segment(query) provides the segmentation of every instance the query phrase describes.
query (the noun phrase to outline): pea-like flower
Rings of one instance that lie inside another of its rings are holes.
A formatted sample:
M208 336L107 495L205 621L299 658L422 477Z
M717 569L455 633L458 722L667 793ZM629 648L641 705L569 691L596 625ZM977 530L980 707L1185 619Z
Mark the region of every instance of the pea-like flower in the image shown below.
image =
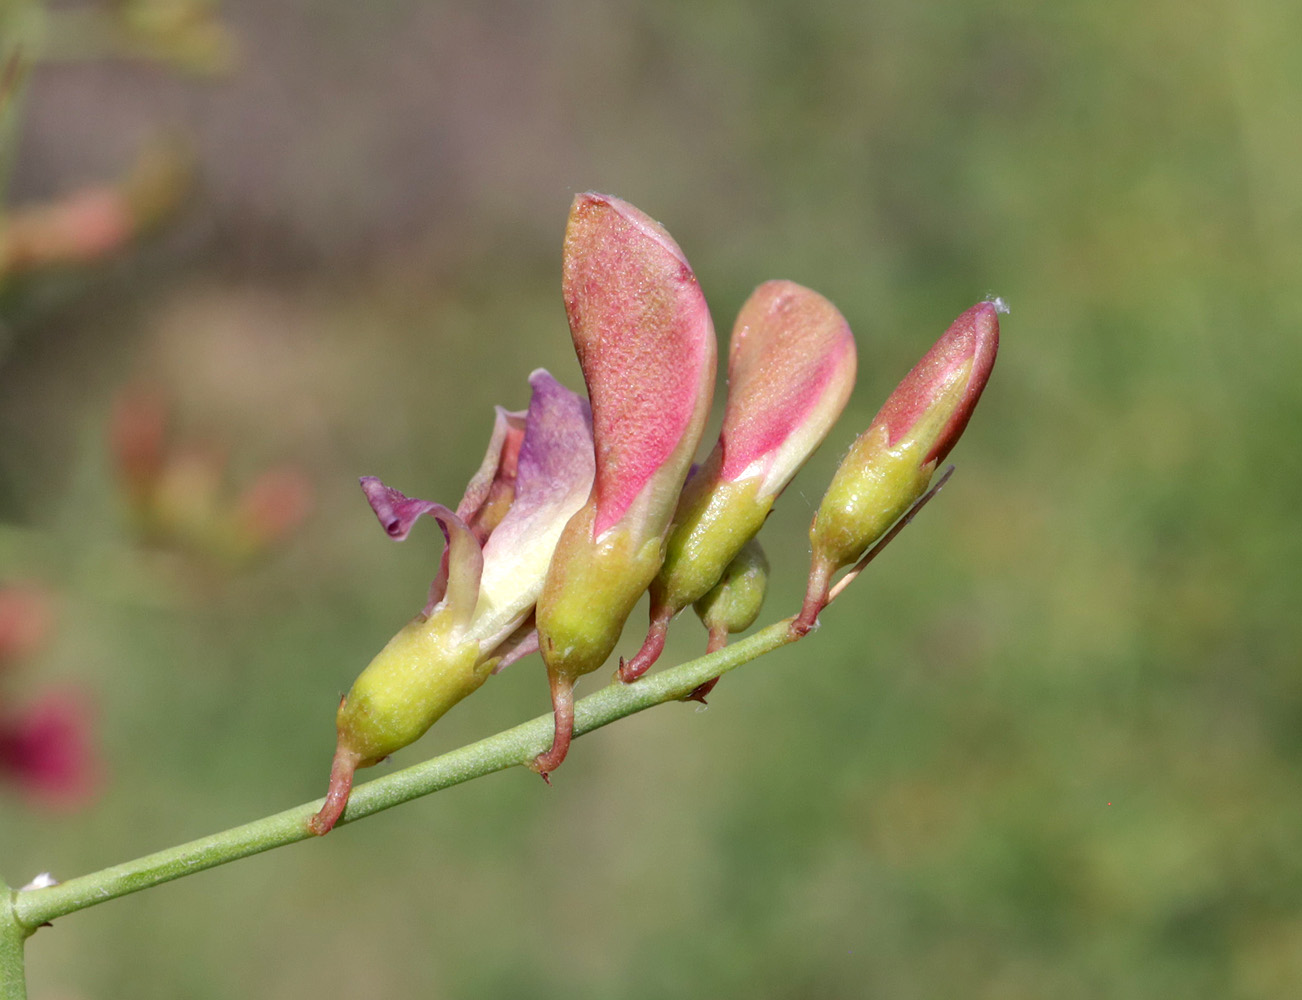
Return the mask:
M958 441L982 393L995 362L999 338L998 313L1006 308L999 300L981 302L961 314L893 392L864 433L854 442L834 477L811 525L812 561L806 599L791 628L802 634L812 628L820 611L828 602L832 574L856 561L924 495L938 466Z
M528 412L499 411L487 456L455 512L437 503L411 498L369 476L360 482L381 525L393 539L404 540L422 514L436 519L447 545L423 611L395 635L357 679L337 711L338 740L326 803L310 823L313 833L326 834L344 812L356 768L370 766L419 738L446 711L482 685L490 674L537 647L531 616L561 531L590 494L594 473L594 451L590 414L587 402L540 369L531 375L532 397Z
M536 609L540 648L547 667L555 717L554 744L532 764L544 776L564 761L573 731L573 687L576 679L599 668L612 652L631 609L659 571L673 514L707 417L715 379L717 350L712 322L697 280L681 249L659 224L620 199L592 193L579 195L572 206L564 247L563 296L573 338L591 401L597 470L591 496L565 527Z
M733 330L729 351L728 399L719 440L707 460L690 475L677 508L663 566L650 587L650 626L642 649L620 668L620 678L629 683L642 675L661 654L671 618L709 592L744 545L760 530L776 499L828 433L848 401L856 375L856 348L849 326L834 304L815 292L789 281L769 281L759 287L742 307Z

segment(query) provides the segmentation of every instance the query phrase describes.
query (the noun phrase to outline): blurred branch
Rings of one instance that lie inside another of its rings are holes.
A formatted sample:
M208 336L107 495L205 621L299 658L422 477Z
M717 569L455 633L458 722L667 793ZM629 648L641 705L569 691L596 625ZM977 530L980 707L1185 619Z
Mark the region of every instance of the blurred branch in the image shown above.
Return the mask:
M176 3L136 2L111 7L79 7L49 12L48 42L42 52L42 59L53 62L116 59L152 61L171 65L183 71L205 76L228 72L235 59L234 39L216 19L214 7L203 0L184 0Z
M23 891L14 895L10 922L0 912L0 925L13 924L26 934L53 919L117 897L305 839L316 839L307 826L324 801L320 799L263 819L46 888ZM554 723L550 712L507 731L355 788L341 823L351 822L425 795L532 760L550 745ZM579 736L664 702L680 700L707 681L797 639L786 619L719 651L644 678L634 684L614 683L575 704L575 736Z
M10 178L15 160L20 118L30 70L42 31L44 10L41 4L11 1L0 5L0 221L4 217Z

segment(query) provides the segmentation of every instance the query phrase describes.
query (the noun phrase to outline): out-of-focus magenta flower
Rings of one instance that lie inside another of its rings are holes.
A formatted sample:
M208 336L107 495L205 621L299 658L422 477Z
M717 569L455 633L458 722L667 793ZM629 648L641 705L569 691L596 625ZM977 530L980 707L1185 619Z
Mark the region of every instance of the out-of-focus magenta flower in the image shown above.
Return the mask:
M898 386L866 430L852 446L833 479L810 528L813 553L807 596L792 629L803 634L812 628L820 611L828 603L831 575L856 561L924 494L939 463L947 456L964 430L986 384L997 356L999 335L998 308L994 302L982 302L963 312Z
M312 509L314 497L311 482L301 470L290 466L281 466L263 472L236 500L234 515L236 536L245 540L250 549L256 551L268 549L286 539L307 517Z
M650 628L640 652L620 667L621 679L632 682L651 666L662 651L669 623L676 614L708 593L747 541L759 531L781 492L825 437L849 399L856 373L856 350L850 328L838 310L825 297L790 281L770 281L757 288L740 310L730 342L727 405L718 442L707 460L690 475L677 508L664 563L650 588Z
M567 525L555 552L537 608L539 641L551 685L556 733L551 749L534 760L534 769L545 775L564 760L573 730L573 686L577 678L600 667L611 653L632 607L660 568L666 534L708 414L715 377L717 346L706 302L684 254L665 229L633 206L610 196L590 193L577 196L572 207L564 245L563 298L592 407L597 470L591 496Z
M0 773L18 785L30 798L44 806L67 809L84 805L100 785L101 770L91 735L90 711L84 699L73 691L47 691L35 702L18 714L0 718Z
M372 765L418 738L457 702L480 687L491 673L538 646L531 617L563 527L593 490L594 450L588 403L540 369L530 377L533 394L527 414L499 410L489 450L456 512L434 502L409 498L369 476L361 484L378 519L392 538L402 541L422 514L436 519L447 543L424 609L388 643L358 678L337 712L337 746L326 802L310 824L313 833L326 834L344 812L355 769Z

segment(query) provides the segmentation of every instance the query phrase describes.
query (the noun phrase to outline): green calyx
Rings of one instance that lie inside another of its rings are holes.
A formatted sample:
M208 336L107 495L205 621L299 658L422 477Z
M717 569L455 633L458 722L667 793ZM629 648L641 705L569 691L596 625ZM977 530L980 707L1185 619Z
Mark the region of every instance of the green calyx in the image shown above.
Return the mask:
M854 562L903 515L926 490L935 468L935 462L921 463L928 441L912 435L891 446L887 446L887 427L880 425L871 428L857 439L832 480L811 526L810 535L815 561L828 575Z
M652 606L670 608L674 613L702 598L718 583L733 560L762 527L773 505L775 495L758 496L763 477L755 476L735 481L718 481L706 465L689 483L675 517L675 524L668 538L664 563L651 587Z
M574 679L598 669L613 651L632 608L654 578L664 556L660 536L642 536L619 523L598 538L593 537L595 506L591 503L569 521L558 544L536 609L541 652L549 672Z
M702 622L711 633L735 634L749 628L757 619L765 597L769 573L769 563L757 538L751 538L742 547L726 568L716 585L694 603L693 608Z
M336 719L340 746L358 757L358 766L370 766L419 738L454 705L482 685L497 661L491 658L481 661L479 643L458 635L459 630L449 628L444 616L437 613L429 617L419 616L398 632L383 648L359 676L339 708Z

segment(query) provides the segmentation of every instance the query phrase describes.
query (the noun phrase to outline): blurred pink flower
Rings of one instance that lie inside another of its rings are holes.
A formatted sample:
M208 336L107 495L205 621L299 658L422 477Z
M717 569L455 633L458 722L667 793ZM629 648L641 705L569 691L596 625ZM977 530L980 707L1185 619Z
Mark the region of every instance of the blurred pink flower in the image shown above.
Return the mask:
M0 775L14 782L34 801L48 808L71 809L84 805L93 795L101 782L101 766L93 744L90 709L84 697L72 690L51 690L43 693L38 700L16 715L0 719Z
M226 486L227 459L222 447L175 440L169 432L169 412L161 391L137 384L119 390L110 418L109 448L126 505L137 530L148 540L185 549L232 565L247 562L283 543L311 512L314 498L313 484L302 470L290 465L276 466L262 473L234 497Z

